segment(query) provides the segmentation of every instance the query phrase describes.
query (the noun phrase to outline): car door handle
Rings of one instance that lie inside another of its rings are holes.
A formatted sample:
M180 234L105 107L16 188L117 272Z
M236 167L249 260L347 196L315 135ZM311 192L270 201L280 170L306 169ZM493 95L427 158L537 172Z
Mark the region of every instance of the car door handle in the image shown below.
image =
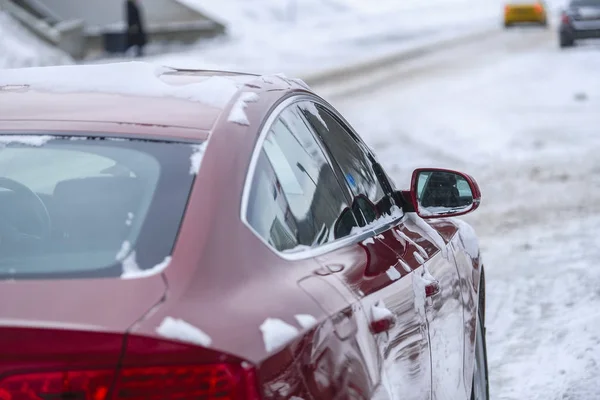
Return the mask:
M441 288L439 283L440 282L436 280L431 282L430 282L425 285L425 293L426 297L430 297L434 296L440 292Z
M380 302L372 308L372 314L371 319L370 328L373 334L379 334L388 331L395 326L396 322L396 318L394 314L382 304Z
M373 334L378 334L383 333L388 331L394 327L396 321L395 318L391 317L384 317L386 318L376 319L371 322L371 330Z

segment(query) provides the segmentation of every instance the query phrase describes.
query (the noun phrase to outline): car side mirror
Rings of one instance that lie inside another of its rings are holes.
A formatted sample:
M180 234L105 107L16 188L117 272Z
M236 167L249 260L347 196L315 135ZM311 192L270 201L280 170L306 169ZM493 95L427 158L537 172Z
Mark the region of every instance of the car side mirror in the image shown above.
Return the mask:
M410 195L413 206L418 215L423 218L437 218L463 215L472 211L478 208L481 200L481 193L479 187L476 182L471 176L455 171L442 169L426 168L414 170L412 177Z

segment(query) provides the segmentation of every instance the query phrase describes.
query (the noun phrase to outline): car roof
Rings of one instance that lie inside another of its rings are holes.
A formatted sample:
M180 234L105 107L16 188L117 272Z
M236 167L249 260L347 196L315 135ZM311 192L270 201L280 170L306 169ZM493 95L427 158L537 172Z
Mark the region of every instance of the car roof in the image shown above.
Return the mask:
M254 74L223 71L176 69L143 62L129 62L108 64L26 68L1 70L0 77L0 129L17 126L27 130L42 130L51 125L54 131L58 125L70 131L94 125L119 125L121 129L107 129L112 132L121 131L134 134L141 130L130 128L134 126L172 127L180 129L161 130L161 135L192 139L204 139L213 131L220 116L230 107L231 103L243 89L255 91L268 90L288 90L298 85L297 81L281 77L264 77Z

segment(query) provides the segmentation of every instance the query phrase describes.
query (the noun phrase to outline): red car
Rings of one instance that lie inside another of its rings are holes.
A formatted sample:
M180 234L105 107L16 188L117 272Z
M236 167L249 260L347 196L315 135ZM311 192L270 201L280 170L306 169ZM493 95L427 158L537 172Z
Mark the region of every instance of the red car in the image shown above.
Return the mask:
M449 218L477 209L481 191L470 175L432 168L415 170L410 190L398 191L373 153L338 112L299 81L284 77L161 68L142 63L0 70L0 400L6 400L323 399L488 399L484 317L484 272L476 237L468 224Z

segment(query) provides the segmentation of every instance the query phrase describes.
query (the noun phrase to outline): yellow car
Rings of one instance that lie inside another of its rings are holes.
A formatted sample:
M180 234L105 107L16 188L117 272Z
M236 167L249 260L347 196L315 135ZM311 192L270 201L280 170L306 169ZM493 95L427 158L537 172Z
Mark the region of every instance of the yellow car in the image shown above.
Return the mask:
M547 27L547 12L545 2L533 0L528 1L526 0L522 2L513 2L505 5L504 16L504 26L507 27L517 23L536 23Z

